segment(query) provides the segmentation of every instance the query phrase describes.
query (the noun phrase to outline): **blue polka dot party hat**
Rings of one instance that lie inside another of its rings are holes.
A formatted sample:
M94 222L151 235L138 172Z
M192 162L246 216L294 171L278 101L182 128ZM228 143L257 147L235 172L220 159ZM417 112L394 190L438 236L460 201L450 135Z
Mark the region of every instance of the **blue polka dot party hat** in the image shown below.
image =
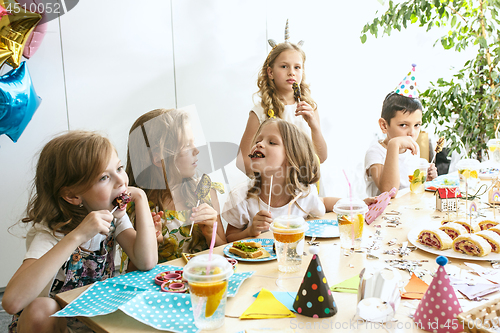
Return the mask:
M399 84L395 89L395 93L399 94L400 95L412 98L418 98L419 96L417 89L416 79L415 76L415 72L416 64L412 64L412 68L408 74L406 76Z
M337 307L325 275L318 255L319 251L319 246L311 246L309 250L313 255L294 302L293 307L299 314L310 317L317 318L331 317L337 313Z
M414 321L418 327L426 331L440 333L451 332L449 333L462 332L463 328L457 317L462 310L454 290L450 283L449 278L444 268L449 259L443 256L439 256L436 260L439 266L435 276L432 281L418 306L414 316Z

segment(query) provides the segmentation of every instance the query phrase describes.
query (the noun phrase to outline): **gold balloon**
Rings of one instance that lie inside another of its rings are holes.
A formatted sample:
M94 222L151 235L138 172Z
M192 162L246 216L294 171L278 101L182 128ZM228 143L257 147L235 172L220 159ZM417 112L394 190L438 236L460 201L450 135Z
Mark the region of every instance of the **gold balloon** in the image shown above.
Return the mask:
M0 0L0 4L9 14L3 16L0 20L0 50L10 51L13 54L6 60L8 64L15 68L19 67L24 47L30 34L42 17L41 15L26 10L15 1L13 0Z
M13 53L11 51L3 49L0 48L0 68L6 60L11 57Z

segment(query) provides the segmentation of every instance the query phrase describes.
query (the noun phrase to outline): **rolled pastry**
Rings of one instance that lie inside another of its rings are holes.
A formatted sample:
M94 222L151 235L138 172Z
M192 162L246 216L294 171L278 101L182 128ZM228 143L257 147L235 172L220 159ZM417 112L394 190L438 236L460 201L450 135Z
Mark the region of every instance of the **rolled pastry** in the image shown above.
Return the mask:
M500 227L496 226L497 227L492 227L487 230L492 231L498 234L499 236L500 234Z
M450 249L453 241L451 237L447 235L444 231L437 229L433 230L427 229L423 229L418 236L418 240L421 244L435 248L439 250L443 250Z
M489 244L492 248L491 251L496 253L500 253L500 235L499 235L493 231L487 230L482 230L484 231L477 232L476 235L483 237Z
M474 233L480 231L481 229L476 221L468 222L470 221L462 220L455 220L454 223L457 223L462 225L466 229L468 233ZM471 231L471 227L472 225L472 229Z
M482 237L475 234L464 234L466 235L461 235L456 238L453 242L453 250L457 252L463 253L469 255L477 256L481 257L486 255L491 252L491 247L489 243Z
M481 230L486 230L496 226L500 223L496 221L485 219L481 221L478 224Z
M450 222L438 228L448 234L453 240L460 235L468 233L467 229L463 226L460 224L452 222Z

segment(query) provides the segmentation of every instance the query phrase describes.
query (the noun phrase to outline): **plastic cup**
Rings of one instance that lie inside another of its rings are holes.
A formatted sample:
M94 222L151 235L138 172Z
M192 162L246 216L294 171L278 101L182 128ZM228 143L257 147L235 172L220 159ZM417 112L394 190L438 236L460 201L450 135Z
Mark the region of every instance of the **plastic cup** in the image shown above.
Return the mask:
M491 160L495 163L500 164L500 139L492 139L488 141L487 144L489 151L489 156Z
M457 163L458 175L459 173L460 191L465 193L468 186L468 191L475 191L479 182L479 177L478 177L480 166L480 161L473 159L462 159Z
M225 309L227 298L227 293L228 279L233 273L232 265L223 257L219 255L212 254L212 261L207 253L202 255L198 255L191 259L184 268L183 276L188 281L194 318L194 323L197 328L204 330L214 330L224 325Z
M361 245L365 215L368 210L368 206L362 200L353 198L352 201L349 199L341 199L334 205L334 211L337 215L340 237L341 247L344 249L349 249L360 250Z
M424 183L425 183L427 179L427 175L429 164L425 158L419 158L414 160L410 169L410 173L408 176L410 184L410 189L411 193L419 194L425 192L425 187Z
M275 241L275 245L278 264L278 270L286 273L298 271L301 267L304 245L304 238L308 225L302 217L293 215L289 216L285 215L274 219L271 224L270 229L273 233Z

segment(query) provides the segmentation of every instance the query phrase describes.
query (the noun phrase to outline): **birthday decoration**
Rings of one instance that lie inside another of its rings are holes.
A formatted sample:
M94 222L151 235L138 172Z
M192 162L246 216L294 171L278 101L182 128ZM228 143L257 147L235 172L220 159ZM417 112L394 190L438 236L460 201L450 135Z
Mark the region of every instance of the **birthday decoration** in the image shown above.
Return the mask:
M418 98L419 96L416 86L415 70L416 64L412 64L412 68L411 70L395 89L395 93L399 94L400 95L412 98Z
M377 202L368 206L368 212L366 213L365 220L367 224L371 224L376 218L382 214L389 203L391 198L396 192L396 188L393 187L390 191L382 193L376 198Z
M16 69L20 64L23 51L29 36L37 24L43 17L39 14L33 13L25 9L14 0L0 0L0 6L9 13L0 19L0 49L11 51L12 55L7 59L7 63Z
M321 263L318 256L319 248L315 246L311 246L309 250L313 255L311 261L298 291L293 307L298 313L309 317L320 318L330 317L336 314L338 310L326 278L323 271Z
M446 323L457 322L456 318L462 311L454 290L450 283L449 277L443 267L448 263L448 259L443 256L439 256L436 260L439 266L435 276L421 301L418 306L414 316L414 320L418 327L424 330L431 332L443 333L448 332L461 332L463 328L459 325L446 325Z
M51 17L58 12L58 3L50 4L52 3L45 3L40 0L17 0L18 3L24 8L30 11L40 14L42 17L41 21L37 24L27 39L24 47L23 56L28 59L33 56L40 46L45 36L47 29L47 23L50 15Z
M32 83L30 75L24 61L18 68L12 70L0 78L0 134L6 134L14 142L16 142L25 129L41 102L41 98L37 96Z

